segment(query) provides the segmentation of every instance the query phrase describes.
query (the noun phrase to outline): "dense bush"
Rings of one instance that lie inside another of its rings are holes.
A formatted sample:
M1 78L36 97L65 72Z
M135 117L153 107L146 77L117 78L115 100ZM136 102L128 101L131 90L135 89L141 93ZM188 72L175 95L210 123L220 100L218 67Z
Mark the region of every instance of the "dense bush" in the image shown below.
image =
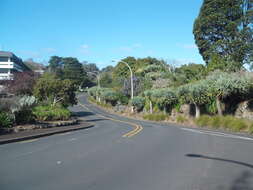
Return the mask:
M32 111L32 109L21 109L23 110L16 111L14 112L15 118L15 123L19 125L21 124L25 124L32 123L35 121L35 117Z
M63 80L60 79L56 77L56 75L45 73L36 83L35 87L34 88L34 95L38 100L39 101L45 101L53 106L57 105L55 104L60 104L65 107L76 104L77 103L76 94L75 96L76 87L72 81L67 79Z
M144 109L145 102L145 98L141 97L137 97L139 96L135 97L131 100L131 105L135 107L133 108L137 111L142 111L143 107Z
M157 113L153 114L147 114L142 117L147 120L160 121L166 120L168 117L166 114L160 113Z
M12 127L14 121L12 116L5 112L0 111L0 128L8 128Z
M33 109L33 113L38 121L47 121L64 120L68 120L70 118L71 114L71 113L68 109L61 107L56 107L58 106L53 107L49 105L45 105L47 106L37 106Z
M110 103L112 105L117 105L115 104L119 101L120 97L120 93L110 89L108 89L106 90L101 92L101 99L105 101L106 103Z

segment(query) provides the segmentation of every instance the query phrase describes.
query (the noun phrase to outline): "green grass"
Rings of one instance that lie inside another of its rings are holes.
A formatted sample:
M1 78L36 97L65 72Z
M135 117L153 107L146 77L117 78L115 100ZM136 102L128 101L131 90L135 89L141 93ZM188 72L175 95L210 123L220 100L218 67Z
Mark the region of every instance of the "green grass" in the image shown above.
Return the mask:
M176 122L180 123L184 123L188 121L189 120L185 117L181 115L178 115L176 118Z
M161 113L156 113L152 114L147 114L143 116L143 119L155 121L162 121L168 118L169 117L165 114Z
M197 119L195 119L195 124L201 127L205 127L205 126L217 129L221 128L236 132L237 132L248 129L250 131L248 132L253 132L253 124L250 124L248 120L232 117L234 116L210 116L205 115L201 116Z
M210 116L204 115L202 116L198 117L200 118L195 119L196 126L197 125L201 127L204 127L209 126L210 122Z

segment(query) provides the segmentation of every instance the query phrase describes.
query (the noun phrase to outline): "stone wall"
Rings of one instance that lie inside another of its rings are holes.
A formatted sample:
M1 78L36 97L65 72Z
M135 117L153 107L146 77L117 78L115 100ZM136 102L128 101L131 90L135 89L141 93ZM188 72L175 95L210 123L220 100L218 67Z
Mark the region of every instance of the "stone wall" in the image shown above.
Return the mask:
M249 119L249 120L253 120L253 100L249 100L251 101L246 101L242 102L239 104L238 105L238 106L235 112L235 117Z

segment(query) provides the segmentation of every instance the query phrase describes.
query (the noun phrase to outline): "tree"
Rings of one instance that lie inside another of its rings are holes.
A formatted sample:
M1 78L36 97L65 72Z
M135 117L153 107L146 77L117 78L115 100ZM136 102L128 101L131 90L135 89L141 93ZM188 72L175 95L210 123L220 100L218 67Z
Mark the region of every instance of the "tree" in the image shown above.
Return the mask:
M207 92L208 87L208 83L204 80L202 80L194 83L190 83L182 86L178 88L177 93L181 102L187 103L190 104L194 104L195 108L195 116L197 119L200 115L200 106L205 104L209 102L210 101L210 97L208 95L208 90Z
M8 82L7 86L8 86L7 90L11 93L17 95L32 95L32 91L38 77L34 72L18 72L14 74L14 80Z
M113 87L112 84L113 80L112 75L110 72L104 72L100 74L100 84L102 87L109 88Z
M251 91L252 87L252 82L248 75L244 75L246 74L241 75L237 73L230 74L230 73L219 72L215 72L213 73L207 77L208 88L208 92L209 96L215 97L216 101L217 110L219 115L222 115L221 102L224 98L226 98L230 96L234 96L238 98L248 94Z
M87 75L87 74L84 70L81 63L75 58L71 57L65 57L67 58L63 58L62 60L64 64L63 73L63 79L68 79L72 81L73 81L74 84L80 86L84 80L84 79L88 78ZM84 84L83 86L85 86Z
M83 62L83 67L85 72L99 72L99 69L95 63L91 63Z
M185 82L187 83L200 80L200 79L204 77L206 73L206 67L204 65L200 64L191 63L187 65L183 65L180 67L175 69L176 76L177 75L184 75L185 77Z
M137 112L141 111L143 108L145 104L145 98L139 96L135 96L131 101L131 104Z
M50 72L52 72L56 73L60 70L62 69L62 63L63 65L62 59L64 58L57 56L52 56L51 58L50 56L49 65L48 67Z
M195 41L199 49L199 51L208 66L211 62L213 68L215 66L212 64L224 64L219 68L225 68L229 65L229 69L233 70L237 70L241 68L245 63L249 63L253 53L252 48L253 48L252 11L253 0L204 0L199 15L195 21L194 26L193 32L195 37ZM217 62L212 61L215 58L220 60Z
M39 101L48 103L55 107L56 104L60 104L66 107L70 105L73 105L77 103L76 97L75 94L76 89L71 80L67 79L63 80L58 79L55 74L45 73L37 82L34 88L34 95Z

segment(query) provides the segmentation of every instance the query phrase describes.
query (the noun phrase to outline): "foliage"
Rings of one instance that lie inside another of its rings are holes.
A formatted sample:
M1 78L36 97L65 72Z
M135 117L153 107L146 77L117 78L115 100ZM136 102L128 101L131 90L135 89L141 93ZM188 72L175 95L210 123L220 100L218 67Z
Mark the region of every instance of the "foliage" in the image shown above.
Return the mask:
M188 83L191 82L199 80L203 78L206 74L206 69L204 65L200 64L197 64L191 63L187 65L183 65L175 70L176 75L183 75L185 77L184 82Z
M7 88L9 92L10 93L18 96L21 95L32 95L32 90L35 84L38 77L32 72L18 72L14 74L14 80L9 81L7 85L8 86Z
M131 100L131 105L134 106L135 110L140 111L142 110L145 104L145 98L137 96L135 97Z
M111 88L113 87L112 83L113 81L112 74L109 72L103 72L100 77L100 85L105 88Z
M64 57L52 56L49 61L49 65L48 67L50 72L54 74L57 78L62 79L69 79L73 84L77 86L81 86L83 88L88 87L93 85L92 81L88 78L87 73L84 69L83 65L79 62L77 58L71 57Z
M203 127L209 126L209 122L211 117L207 115L203 115L199 117L200 118L195 119L195 122L198 126Z
M202 105L207 103L211 100L210 99L207 93L208 85L208 83L204 80L203 80L196 82L181 86L177 89L177 93L181 102L186 103L194 104L198 105Z
M169 117L165 114L161 113L158 113L154 114L147 114L143 116L143 119L155 121L162 121L167 119Z
M38 121L49 121L64 120L68 120L70 118L71 114L71 112L67 109L62 107L56 106L52 107L51 105L46 105L42 106L37 106L33 109L33 113Z
M177 98L174 90L169 88L165 88L163 89L158 89L151 91L151 92L150 100L157 105L158 105L161 110L166 108L168 107L172 108L172 106L176 103L178 99ZM146 92L146 94L150 93L150 92Z
M12 117L7 113L2 111L0 111L0 128L8 128L12 127L14 121Z
M110 103L112 105L116 105L116 104L120 97L120 93L110 89L108 89L101 92L101 99L105 101L106 103Z
M210 102L209 102L204 105L205 107L205 111L209 114L216 114L217 112L216 100L214 98L210 98Z
M32 111L32 109L26 108L19 110L14 112L15 118L15 123L19 125L20 124L24 124L33 123L35 120L35 116Z
M195 122L198 126L205 127L207 126L215 128L222 128L227 129L232 131L237 132L244 130L248 128L249 128L250 131L250 127L249 122L243 119L236 118L232 116L210 116L204 115L195 120Z
M199 49L199 51L206 63L209 64L213 56L222 57L223 61L217 62L219 68L226 68L227 63L233 63L232 68L238 67L242 67L244 63L248 62L249 63L252 56L253 38L252 21L252 8L253 2L248 0L204 0L198 18L195 20L193 32L194 34L196 43ZM214 59L212 61L213 66L214 68ZM249 3L244 3L247 1Z
M95 63L91 63L83 62L83 67L85 72L99 72L99 69Z
M15 118L15 123L18 124L25 124L34 122L35 118L32 112L32 107L34 107L36 103L36 100L34 96L22 96L24 97L20 97L17 102L16 107L12 109L13 114L14 112Z
M217 71L213 73L207 77L207 83L209 84L209 88L208 90L210 95L214 97L219 97L217 98L223 99L229 96L233 95L237 95L242 97L243 95L247 95L250 91L252 87L252 83L251 80L248 75L244 74L230 73L226 73Z
M77 86L81 85L84 79L87 78L87 75L83 68L82 64L75 58L69 57L65 57L67 58L63 58L63 60L62 60L64 64L63 73L63 79L67 79L71 80L74 84L79 85Z
M180 123L184 123L188 121L189 120L185 117L181 115L178 115L176 118L176 122Z
M136 96L140 94L143 90L145 82L144 81L141 77L138 77L134 76L133 79L133 88L134 96ZM131 95L131 80L129 79L125 79L124 82L122 90L123 94L130 97Z
M75 93L76 89L72 82L71 81L67 79L63 80L58 79L55 75L48 73L46 73L38 80L35 86L34 90L34 94L36 98L40 101L45 101L52 105L60 104L64 106L67 106L76 104L77 102Z

